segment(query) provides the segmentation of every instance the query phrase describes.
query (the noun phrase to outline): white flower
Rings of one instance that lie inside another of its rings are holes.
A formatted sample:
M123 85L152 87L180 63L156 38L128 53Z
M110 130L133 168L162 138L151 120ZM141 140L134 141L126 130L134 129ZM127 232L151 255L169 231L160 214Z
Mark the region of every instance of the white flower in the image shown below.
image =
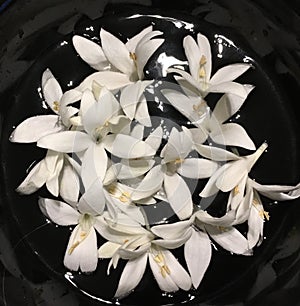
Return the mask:
M183 44L186 56L189 64L190 74L180 69L169 69L169 72L175 72L182 76L186 82L182 82L182 79L178 79L178 83L185 84L184 87L187 87L186 81L190 85L189 87L200 93L203 98L209 93L227 93L236 95L242 98L246 98L247 93L243 85L234 82L232 82L250 68L250 64L234 64L226 66L220 69L211 77L212 65L211 47L208 39L202 34L198 33L197 38L197 42L190 36L186 36L184 39Z
M62 226L76 225L71 234L64 257L64 265L69 269L73 271L78 271L79 269L83 272L92 272L96 269L98 261L97 238L95 228L95 224L100 222L95 216L84 212L80 212L75 208L63 202L50 199L45 199L41 198L39 201L40 208L44 214L48 217L55 223ZM103 226L99 225L100 229Z
M55 114L53 115L41 115L28 118L18 125L10 137L10 142L29 143L38 141L41 137L67 129L70 125L69 119L77 113L78 109L68 105L81 99L81 92L74 90L67 91L63 94L61 87L49 69L48 69L43 73L42 80L42 92L47 104Z
M210 178L206 185L200 194L200 196L204 197L208 197L214 195L220 190L224 192L230 192L230 197L235 201L240 202L240 199L243 195L248 175L254 165L259 158L266 149L268 145L264 142L253 154L246 156L239 156L234 154L228 153L224 150L220 149L216 154L217 158L227 158L234 159L220 167ZM222 157L222 153L218 152L224 152Z
M84 131L65 131L49 135L39 140L37 144L39 147L51 149L60 152L70 153L85 152L82 161L81 175L85 188L89 188L97 178L104 178L107 168L108 159L106 150L118 157L123 158L138 158L144 156L151 156L155 154L152 148L144 142L125 134L121 134L124 124L127 125L129 121L120 114L121 109L119 103L111 92L103 88L102 90L103 94L100 96L99 101L95 101L92 92L88 90L83 93L82 101L82 105L87 104L88 106L82 114L82 122Z
M73 43L76 50L83 60L87 62L91 66L97 70L101 70L108 69L110 65L122 73L129 77L130 81L135 81L143 79L144 75L143 70L145 65L153 54L165 40L161 39L153 38L163 33L159 31L153 31L153 27L149 26L142 31L141 32L124 43L116 37L102 28L100 32L101 43L102 47L97 44L82 37L78 36L73 36ZM105 70L102 75L109 75Z
M156 166L150 170L141 183L136 189L132 196L136 200L150 190L153 194L158 191L161 187L163 185L168 202L178 217L182 220L190 217L193 211L193 203L191 193L185 181L181 176L194 179L205 178L211 176L217 168L217 164L209 160L198 158L187 158L192 149L192 141L184 132L180 132L174 127L171 132L167 143L161 152L162 164Z
M66 154L56 152L48 150L46 157L34 166L25 179L16 190L23 194L31 194L35 192L45 184L50 193L55 196L61 195L62 198L70 203L77 202L79 194L80 183L79 182L79 166L76 161L75 161Z
M161 91L171 104L173 106L191 121L191 123L197 127L188 130L195 144L196 145L200 145L206 141L209 136L215 143L226 145L224 146L239 146L250 150L254 150L255 146L245 130L242 126L236 123L224 123L238 111L245 101L247 97L254 87L249 85L243 85L247 93L244 98L231 94L224 94L217 103L213 111L211 112L205 101L201 98L190 91L186 91L186 95L181 92L167 89Z
M125 228L117 224L111 227L111 233L115 233L110 237L110 241L103 245L99 250L99 258L115 258L114 263L116 265L116 258L129 259L123 270L115 296L122 297L129 293L138 285L144 274L148 262L155 278L161 290L167 292L172 292L176 291L180 288L188 291L191 287L191 280L188 274L170 251L156 244L155 237L152 233L142 228L134 226L126 226Z

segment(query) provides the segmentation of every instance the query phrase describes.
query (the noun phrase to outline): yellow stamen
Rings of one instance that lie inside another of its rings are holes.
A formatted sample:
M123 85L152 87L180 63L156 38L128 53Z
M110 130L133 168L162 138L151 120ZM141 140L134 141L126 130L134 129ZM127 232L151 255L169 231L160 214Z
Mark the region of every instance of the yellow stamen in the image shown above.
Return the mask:
M204 114L203 113L203 111L200 111L203 105L207 104L206 103L204 100L200 100L202 101L198 104L194 104L193 106L193 110L200 115Z
M218 226L219 230L222 232L226 232L227 231L226 227L220 226Z
M137 58L136 53L133 52L129 52L129 55L131 59L135 62L137 61Z
M265 211L264 210L264 215L266 220L269 221L270 219L270 217L269 212Z
M203 54L200 60L200 66L204 66L207 62L207 60L205 56Z
M184 159L178 158L174 161L175 166L176 165L181 164L184 162Z
M260 204L258 200L257 199L253 199L253 202L252 202L254 206L256 206Z
M82 239L86 238L87 234L86 232L82 232L80 235L81 239Z
M75 249L77 247L79 247L77 246L81 243L78 241L76 241L70 248L68 252L69 255L71 255Z
M171 274L171 272L168 266L166 265L165 264L162 268L166 271L167 274Z
M155 262L157 263L161 263L162 261L160 256L158 255L154 257Z
M114 195L115 194L117 189L115 185L111 185L108 190L108 192L112 195Z
M164 266L160 268L160 273L162 274L163 278L166 278L167 274L165 268L164 270Z
M125 239L124 242L125 243L129 242L129 239Z
M266 219L268 222L270 218L269 212L265 211L263 209L259 211L259 215L264 221Z
M206 72L204 67L201 67L199 70L199 77L201 78L205 78L206 74Z
M53 110L57 111L58 112L60 108L60 103L58 101L54 101L53 104Z
M240 187L236 186L233 191L233 196L237 196L235 195L239 194L239 188Z

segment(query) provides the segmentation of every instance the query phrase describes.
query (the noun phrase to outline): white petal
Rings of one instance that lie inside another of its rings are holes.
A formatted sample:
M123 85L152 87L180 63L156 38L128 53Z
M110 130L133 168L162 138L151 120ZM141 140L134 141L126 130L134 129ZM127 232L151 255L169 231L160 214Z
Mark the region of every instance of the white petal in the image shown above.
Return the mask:
M44 87L46 83L49 79L54 78L54 76L49 68L48 68L43 72L41 81L42 87Z
M44 160L42 160L33 167L27 176L22 183L18 186L17 191L22 194L31 194L33 193L43 186L46 182L49 176L49 173L47 169L46 164Z
M152 168L156 161L152 160L140 159L134 159L132 160L126 160L122 161L122 163L120 171L118 174L118 179L122 180L127 179L135 178L145 174L147 172Z
M205 232L193 230L192 235L189 240L185 243L184 250L185 259L189 270L194 288L197 289L199 285L202 280L211 260L212 253L210 240L208 236Z
M161 188L163 180L163 174L161 170L161 166L159 165L150 170L139 185L133 192L131 196L132 200L135 201L145 198L149 198L147 197L154 195Z
M76 202L78 201L80 185L79 177L77 172L74 168L69 162L65 162L61 173L60 182L60 194L63 199L67 202L72 202L70 203Z
M165 239L157 239L153 241L153 244L157 245L166 249L176 249L180 247L185 244L187 240L191 237L192 233L192 230L188 230L180 235L179 238L175 239L163 240Z
M216 185L216 183L220 176L223 175L223 167L221 167L211 176L204 188L199 195L204 198L209 197L215 194L219 191L219 189Z
M141 124L148 127L151 127L152 125L148 110L148 105L145 97L142 97L140 102L136 110L135 119Z
M46 184L46 186L49 192L56 197L59 195L59 179L61 171L63 167L63 163L64 163L62 154L57 154L56 152L52 152L57 155L58 155L56 161L54 165L55 165L51 172L49 174ZM45 159L45 160L47 164L48 157L48 155ZM48 164L47 166L48 170L49 170Z
M130 134L132 137L142 140L144 136L144 126L140 124L136 124L133 128Z
M56 115L41 115L39 116L31 117L25 120L17 126L13 132L10 137L10 141L12 142L29 143L38 141L41 138L47 135L61 131L63 128L59 123L59 117Z
M211 86L212 85L221 83L234 81L237 78L246 72L251 66L248 64L243 64L237 63L220 68L212 77L210 81Z
M142 278L144 274L146 268L148 255L146 253L141 256L135 259L131 260L129 260L125 266L121 276L120 279L117 290L115 294L115 297L121 297L129 293L138 285Z
M228 146L237 146L250 150L255 150L255 145L245 130L242 126L235 123L226 123L228 124L223 124L221 127L221 131L213 131L210 135L210 136L214 142Z
M106 186L110 185L111 184L116 181L121 169L121 164L112 164L107 170L103 181L103 185Z
M101 179L97 179L83 195L80 199L79 201L78 208L81 213L88 213L92 215L100 214L103 212L105 205L106 200L104 195L102 183Z
M102 86L104 86L109 90L114 90L119 89L123 87L132 83L129 79L129 76L125 74L117 72L111 71L100 71L102 72L97 72L90 75L76 88L75 89L83 92L87 89L92 90L93 81L94 82L96 82Z
M73 231L70 238L65 255L64 260L64 265L69 269L73 271L79 271L79 267L82 272L91 272L95 271L97 266L98 260L97 243L97 239L95 229L91 228L89 233L85 239L70 253L70 250L74 244L78 240L80 236L81 230L79 224Z
M60 102L60 106L63 107L67 106L71 104L80 100L82 96L82 92L79 91L75 89L71 89L71 90L66 91L63 95Z
M114 243L109 241L105 243L98 249L98 257L101 258L112 258L113 256L118 250L121 246L120 244Z
M137 106L141 99L146 87L150 85L153 81L139 81L135 83L127 86L121 91L120 99L120 103L123 110L126 115L132 120L134 119L136 111Z
M156 280L161 290L165 292L173 292L178 291L179 287L177 285L168 274L166 277L163 277L161 273L161 268L158 264L154 259L154 255L150 254L149 255L149 261L151 269Z
M73 45L75 49L81 58L93 68L100 71L104 70L109 68L109 64L103 52L101 47L97 44L86 38L76 35L72 37Z
M80 109L81 116L83 116L93 107L95 102L95 98L91 90L87 89L83 92L81 100Z
M137 70L139 79L142 79L144 76L143 70L148 61L157 49L163 44L164 40L165 39L152 39L152 40L145 41L147 42L141 40L137 46L136 50L135 51L137 59ZM162 32L157 31L153 31L151 37L162 34Z
M39 201L39 205L42 212L44 213L55 223L62 226L66 226L78 224L78 221L80 216L79 212L69 205L63 202L50 199L40 198Z
M201 104L201 99L200 97L196 98L187 96L179 92L169 89L163 89L162 92L163 94L174 108L175 108L187 118L192 122L196 124L199 123L200 125L201 120L205 117L206 113L206 107L207 107L206 103L203 103L200 109L196 111L195 112L195 107L199 107L197 106Z
M42 87L43 94L46 102L52 110L56 113L57 113L57 109L56 111L54 107L54 102L60 102L60 100L63 94L62 90L58 81L53 77L47 80Z
M234 222L235 218L235 213L234 211L230 211L225 215L221 217L213 217L206 212L207 211L199 210L195 215L196 219L200 221L200 222L204 224L208 224L216 226L220 226L227 227L231 225Z
M183 179L176 173L171 176L171 175L164 174L164 186L167 197L170 205L174 211L177 216L182 220L188 218L192 215L193 209L193 204L191 194L189 189L187 185Z
M187 272L186 271L171 252L167 250L163 250L162 253L165 258L165 261L170 270L170 276L174 282L175 282L178 287L186 291L190 289L192 285L191 279Z
M161 126L158 126L145 140L145 142L149 145L156 151L158 150L161 144L162 137L163 135L163 131Z
M109 135L105 138L103 142L106 150L107 150L114 155L121 158L137 158L150 156L155 155L156 152L147 144L143 141L137 139L133 137L126 135L119 134L117 135Z
M240 157L229 151L213 146L203 145L199 144L201 145L196 145L195 148L200 155L204 157L208 158L214 161L223 161L238 160Z
M248 219L248 230L247 237L249 244L249 248L251 249L257 245L261 244L261 243L263 239L263 235L264 221L260 214L259 213L260 211L264 211L262 206L261 204L257 204L257 206L251 205L250 212Z
M167 145L166 145L161 154L161 155L164 159L165 163L169 162L174 161L177 159L185 159L192 149L192 144L193 146L192 140L188 137L185 136L187 135L183 132L179 132L176 128L172 128L168 141Z
M127 75L131 75L135 69L134 61L130 57L130 53L125 44L116 37L103 29L101 29L100 33L102 48L104 53L111 64L119 70Z
M241 203L243 199L245 194L245 190L246 184L248 177L246 174L230 193L228 200L228 209L237 210Z
M212 63L211 54L211 47L209 41L206 36L205 36L200 33L198 33L197 38L197 42L200 49L201 54L206 58L206 62L205 67L207 79L209 80L211 76L211 67Z
M183 130L187 136L191 138L195 149L197 149L197 146L201 146L207 139L209 133L208 132L205 126L206 120L204 120L201 125L197 128L194 128L188 129L184 127L182 127Z
M200 61L202 55L199 47L193 38L189 35L185 37L183 41L183 45L186 56L188 60L190 72L194 79L197 80L199 79L199 75Z
M206 178L210 177L217 169L218 167L217 163L214 162L209 160L197 158L186 158L180 166L177 171L179 174L189 178L197 179Z
M153 26L151 25L144 29L136 35L128 40L125 45L126 45L127 49L132 52L135 52L136 47L139 42L145 37L145 35L151 32L152 32Z
M208 225L205 226L205 227L210 236L222 247L230 252L237 254L245 255L249 255L249 251L248 242L246 238L236 229L233 227L221 228Z
M222 123L224 122L234 115L241 107L245 101L247 99L231 94L224 94L217 103L213 111L212 115L218 122ZM244 87L247 92L247 97L254 88L254 86L250 85L244 85Z
M93 144L87 149L85 153L82 161L81 174L82 181L85 188L88 189L99 177L102 181L104 178L106 173L107 167L108 158L106 153L102 144Z
M244 86L241 84L234 82L223 82L225 83L214 84L216 85L211 85L209 88L209 92L218 93L224 93L233 94L238 96L244 99L247 97L248 93Z
M160 225L154 226L150 229L155 235L167 240L175 239L182 235L182 233L185 233L190 228L192 224L192 220L189 220L185 221L181 221L174 223Z
M65 131L58 133L49 135L42 138L37 142L37 146L42 148L46 148L54 151L66 153L78 152L83 151L87 149L91 142L90 136L82 132L74 131Z

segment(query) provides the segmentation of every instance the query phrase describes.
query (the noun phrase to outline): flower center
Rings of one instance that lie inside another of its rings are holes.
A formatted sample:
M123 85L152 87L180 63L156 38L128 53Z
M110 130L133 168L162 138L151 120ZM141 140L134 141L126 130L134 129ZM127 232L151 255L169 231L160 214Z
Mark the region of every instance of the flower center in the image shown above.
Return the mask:
M110 187L109 185L108 191L113 197L119 200L123 203L130 203L131 201L131 196L129 192L125 191L123 191L115 185L111 185Z
M93 135L94 135L95 142L98 144L101 142L104 137L108 132L109 122L104 122L106 123L102 126L97 127L94 131Z
M132 60L136 63L137 59L137 57L136 53L132 52L129 52L129 55Z
M53 104L53 110L57 112L60 110L60 103L58 101L54 101Z

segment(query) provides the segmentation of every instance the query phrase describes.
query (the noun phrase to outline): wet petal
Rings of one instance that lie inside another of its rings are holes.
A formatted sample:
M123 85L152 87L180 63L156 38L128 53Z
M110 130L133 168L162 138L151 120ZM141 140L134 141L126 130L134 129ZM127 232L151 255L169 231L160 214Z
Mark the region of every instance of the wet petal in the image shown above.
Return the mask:
M211 244L210 240L208 236L205 232L193 230L190 239L185 243L184 250L184 254L185 258L191 277L194 288L197 289L199 285L202 280L211 260L212 253L211 248Z
M138 187L134 189L133 193L131 194L131 198L133 201L137 201L144 198L149 198L147 197L154 195L161 188L163 180L163 174L161 170L161 166L159 165L150 170L138 186Z
M174 211L177 216L182 220L188 218L192 215L193 207L193 203L190 191L187 185L183 179L176 173L171 176L171 175L164 174L164 186L167 197L170 205Z
M246 255L250 255L250 251L248 246L248 242L246 238L236 229L232 227L223 228L206 225L205 228L210 236L222 247L226 250L233 253L237 254Z
M238 63L236 64L232 64L221 68L214 74L210 80L210 84L212 85L221 83L234 81L237 78L246 72L251 66L252 65L246 64L242 64Z
M256 149L255 145L251 139L248 135L246 131L241 125L234 123L226 123L228 124L223 124L221 127L221 131L212 131L211 135L210 136L214 142L226 145L227 146L236 146L244 148L250 150L254 150Z
M106 57L111 64L119 70L127 75L131 75L135 70L135 66L134 62L130 57L130 53L125 44L116 37L102 28L100 32L101 42L103 51Z
M55 223L62 226L66 226L78 224L78 221L80 216L79 212L69 205L63 202L50 199L42 198L39 199L39 204L41 211Z
M97 44L92 41L81 36L75 35L72 39L74 48L81 58L94 69L99 71L109 69L110 66L105 56L101 47Z
M141 124L147 127L151 127L152 125L148 110L148 105L145 97L142 97L142 98L136 110L135 119Z
M10 137L11 142L27 143L36 142L41 138L50 134L60 132L63 128L59 123L59 117L56 115L41 115L39 116L31 117L25 120L19 124L13 132Z
M217 163L214 162L209 160L197 158L186 158L180 166L177 171L179 174L189 178L197 179L207 178L211 176L217 169L218 167Z
M37 146L42 148L46 148L54 151L66 153L78 152L83 151L87 149L91 143L91 139L90 136L82 132L76 131L64 131L59 133L49 135L42 138L37 141Z
M142 159L136 159L138 160L132 159L134 160L126 160L122 161L122 163L120 171L118 175L118 179L122 180L127 179L135 178L145 174L147 172L152 168L156 161L152 160Z
M135 259L129 260L125 266L120 278L117 290L115 294L115 297L122 297L129 293L138 285L142 278L144 274L146 268L148 255L146 253Z
M163 133L162 127L160 126L159 126L152 132L150 134L145 140L145 142L149 145L156 151L158 150L161 144Z
M102 144L92 144L86 151L82 161L81 176L84 187L87 189L95 182L95 180L99 179L103 180L105 176L107 168L108 158L106 153Z
M195 80L199 80L199 76L200 60L202 55L199 47L193 38L189 35L184 38L183 43L185 54L188 60L190 72L192 76Z

